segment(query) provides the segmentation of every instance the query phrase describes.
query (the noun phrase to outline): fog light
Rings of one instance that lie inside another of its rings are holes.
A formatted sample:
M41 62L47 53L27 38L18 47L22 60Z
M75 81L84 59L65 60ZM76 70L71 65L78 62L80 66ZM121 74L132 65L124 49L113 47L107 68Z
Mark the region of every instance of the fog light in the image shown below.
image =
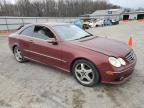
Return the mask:
M113 72L111 71L106 71L106 74L111 75L113 75Z
M125 77L120 77L119 81L120 80L121 82L124 78Z

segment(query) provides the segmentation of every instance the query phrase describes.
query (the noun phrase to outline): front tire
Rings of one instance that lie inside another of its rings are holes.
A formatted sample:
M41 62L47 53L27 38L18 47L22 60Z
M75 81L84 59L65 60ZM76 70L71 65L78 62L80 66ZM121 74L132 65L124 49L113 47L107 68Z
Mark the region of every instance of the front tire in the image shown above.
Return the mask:
M99 83L100 77L99 73L94 64L86 60L82 59L81 59L79 60L78 60L73 64L72 71L75 78L81 85L85 86L90 87L94 86Z
M26 61L22 53L22 52L19 47L15 46L17 47L15 47L13 52L14 52L15 59L19 62L22 63Z

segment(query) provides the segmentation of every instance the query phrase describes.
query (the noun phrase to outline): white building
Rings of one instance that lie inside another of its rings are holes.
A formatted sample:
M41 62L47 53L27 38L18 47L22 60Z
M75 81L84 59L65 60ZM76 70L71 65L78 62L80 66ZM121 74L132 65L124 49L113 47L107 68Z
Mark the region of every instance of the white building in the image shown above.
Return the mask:
M140 19L144 19L144 11L135 11L131 12L125 12L121 14L123 15L121 15L123 20L131 20L135 19L139 20Z
M120 19L120 17L124 10L122 9L109 9L107 10L98 10L89 15L91 19L92 18L98 18L103 19L107 18L116 19Z
M127 20L140 19L144 19L144 11L137 11L125 12L124 9L109 9L107 10L98 10L94 12L91 14L89 14L89 17L92 18L106 19L107 18L121 20Z

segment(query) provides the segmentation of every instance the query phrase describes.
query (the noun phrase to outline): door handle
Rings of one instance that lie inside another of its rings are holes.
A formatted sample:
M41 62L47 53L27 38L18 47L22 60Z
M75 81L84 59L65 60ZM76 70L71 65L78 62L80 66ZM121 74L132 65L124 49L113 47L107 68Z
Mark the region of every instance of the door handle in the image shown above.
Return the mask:
M33 43L33 40L29 40L29 42Z

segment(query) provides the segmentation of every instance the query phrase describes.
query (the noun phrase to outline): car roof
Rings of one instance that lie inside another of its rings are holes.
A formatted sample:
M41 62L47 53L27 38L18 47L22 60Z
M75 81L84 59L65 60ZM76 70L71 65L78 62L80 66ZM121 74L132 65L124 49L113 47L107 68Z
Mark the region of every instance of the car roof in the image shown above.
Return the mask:
M60 23L50 22L48 23L43 23L41 24L52 26L65 25L71 24L69 23Z
M49 22L47 23L39 23L27 24L27 26L34 25L39 25L52 26L58 26L65 25L69 25L71 23L59 23L53 22Z

